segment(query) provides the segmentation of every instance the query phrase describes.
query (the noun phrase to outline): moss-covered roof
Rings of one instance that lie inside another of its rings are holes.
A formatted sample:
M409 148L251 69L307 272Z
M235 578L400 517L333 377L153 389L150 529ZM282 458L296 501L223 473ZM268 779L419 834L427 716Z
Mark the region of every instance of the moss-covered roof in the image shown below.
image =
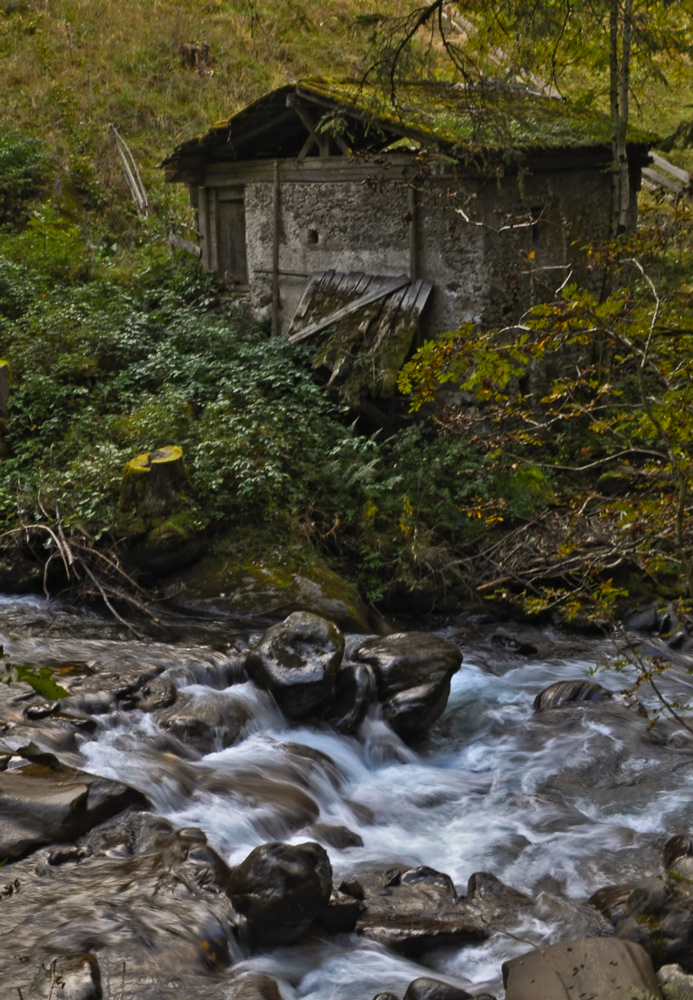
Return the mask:
M169 180L185 179L186 171L193 172L209 161L288 158L297 156L308 134L292 103L296 99L313 106L315 120L328 115L344 117L343 139L353 151L384 148L403 137L425 145L436 145L455 156L468 157L484 152L504 156L543 151L565 152L611 147L611 121L599 111L578 107L518 86L506 86L492 83L472 89L444 82L400 83L393 98L388 88L370 83L311 78L272 91L223 122L217 122L207 133L179 145L164 162ZM657 137L631 127L628 134L628 144L646 149L654 143Z
M577 107L565 101L545 96L524 87L488 84L473 88L442 82L403 83L398 85L393 100L389 89L378 85L317 79L310 79L297 84L298 91L318 96L334 104L367 116L383 126L461 149L563 149L608 146L611 141L611 120L599 111ZM631 127L628 137L630 143L651 145L656 137Z

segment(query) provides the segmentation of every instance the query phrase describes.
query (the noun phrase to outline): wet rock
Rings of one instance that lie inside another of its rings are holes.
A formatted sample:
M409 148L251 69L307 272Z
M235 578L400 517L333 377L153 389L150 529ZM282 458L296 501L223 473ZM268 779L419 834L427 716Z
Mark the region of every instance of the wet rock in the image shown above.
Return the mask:
M184 744L193 748L204 754L223 749L237 743L251 717L251 711L247 704L239 700L224 696L219 692L211 690L205 695L182 692L171 706L155 713L161 727Z
M259 973L248 973L233 980L231 984L225 989L224 1000L282 1000L280 991L276 980L267 975Z
M668 840L665 845L663 851L663 860L665 869L670 869L675 862L681 858L693 855L693 843L687 835L675 835Z
M365 664L345 663L339 668L336 679L336 692L329 720L339 732L348 735L354 733L365 717L369 706L375 697L375 684L371 669Z
M677 998L687 998L693 996L693 975L686 975L678 964L672 964L661 967L657 973L657 978L663 993L665 1000L677 1000Z
M57 998L59 982L64 981L68 997L93 996L99 967L103 983L110 983L110 995L156 1000L167 994L166 984L181 980L172 996L221 998L215 974L242 955L234 934L240 919L225 892L228 868L203 839L180 836L167 820L132 810L92 829L74 845L83 853L79 862L50 865L51 848L41 849L30 857L4 866L0 875L3 916L12 930L12 947L0 949L0 996L28 998ZM98 955L98 968L89 960L88 955Z
M352 896L333 888L328 905L318 917L319 926L331 933L352 933L355 929L357 921L364 908L363 903Z
M22 767L0 773L0 858L16 859L45 844L73 840L97 824L133 805L147 806L144 795L125 785L70 768L39 763L30 763Z
M399 1000L398 996L390 992L383 992L376 995L372 1000Z
M472 1000L471 995L465 991L442 981L427 977L420 977L410 983L404 995L403 1000Z
M334 697L336 673L344 651L344 639L338 628L326 619L304 612L295 612L283 622L266 630L257 646L247 654L246 670L253 681L271 692L284 714L291 719L302 719L315 715L330 704Z
M566 942L535 950L504 963L502 967L507 1000L563 1000L567 997L592 997L607 1000L629 1000L635 995L646 995L661 999L657 980L648 955L641 947L630 942L600 937Z
M679 963L686 973L693 972L693 881L674 872L667 876L658 876L645 879L634 888L627 900L622 917L615 925L616 936L638 943L648 951L656 968L669 964Z
M293 943L305 935L316 917L328 904L332 890L332 871L328 856L323 847L311 842L293 846L277 842L270 842L254 849L242 863L231 871L227 890L235 908L246 917L248 941L254 945L272 945Z
M98 962L93 954L87 953L64 961L57 965L55 982L57 987L57 1000L102 1000L101 976Z
M624 913L627 901L636 884L631 882L623 885L607 886L597 891L589 898L588 903L593 906L601 913L614 925L620 920Z
M317 802L293 781L272 778L273 769L266 767L252 771L236 771L229 775L211 772L204 782L204 788L216 793L236 797L253 808L254 823L263 830L266 835L280 837L301 829L315 822L320 812Z
M343 850L353 847L363 847L363 840L360 835L341 825L335 825L324 823L316 823L310 828L309 832L315 839L324 843L338 850Z
M558 681L545 689L536 696L533 705L535 711L540 712L552 709L564 708L587 703L595 703L612 699L612 693L596 682L584 680Z
M367 872L345 879L339 887L340 891L363 901L364 907L356 926L356 931L366 937L406 953L415 953L424 948L447 943L484 940L488 935L488 929L474 904L468 905L465 899L459 900L449 876L423 866L416 869L406 870L396 867L383 872Z
M145 712L152 712L170 707L176 702L177 694L175 686L170 679L159 676L147 681L124 700L122 707L126 709L135 708Z
M486 924L495 928L507 920L512 919L519 910L533 905L534 901L531 897L505 884L493 874L486 872L476 872L471 875L468 881L465 902L469 905L474 905Z
M439 717L446 707L450 689L450 681L461 665L462 657L458 647L452 643L428 633L408 632L366 640L353 651L353 659L371 666L375 677L378 698L382 706L383 716L397 733L404 738L412 738L426 731Z

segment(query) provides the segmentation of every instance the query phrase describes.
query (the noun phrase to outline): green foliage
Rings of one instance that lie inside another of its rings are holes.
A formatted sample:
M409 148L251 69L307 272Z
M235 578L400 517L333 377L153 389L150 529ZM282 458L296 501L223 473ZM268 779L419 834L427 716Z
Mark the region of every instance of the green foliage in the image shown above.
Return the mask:
M4 128L0 124L0 225L10 223L17 225L26 218L28 202L40 195L46 182L48 169L48 161L42 141L24 135L18 131Z
M8 684L18 681L27 683L42 697L48 700L57 700L69 696L69 692L55 682L52 669L46 666L37 668L24 664L15 664L7 661L2 647L0 647L0 661L2 665L0 672L0 682Z
M644 231L589 251L594 265L617 274L625 284L602 301L575 286L565 288L559 300L534 307L517 328L479 331L470 325L422 347L401 372L399 386L411 394L413 410L435 399L438 385L451 382L477 400L472 415L453 410L446 415L449 431L462 430L508 471L499 473L498 486L519 513L529 517L534 503L550 497L553 486L542 478L551 473L576 511L593 506L615 541L642 570L659 575L674 570L689 593L693 593L693 565L687 515L693 490L693 389L690 374L693 363L693 294L680 280L680 269L693 255L687 216L670 221L665 228ZM583 559L588 578L582 579L596 606L605 604L594 576L602 570L598 560ZM557 555L569 557L576 547L568 544ZM647 269L659 274L659 289ZM544 597L531 597L535 610ZM601 485L608 495L600 495L594 485Z

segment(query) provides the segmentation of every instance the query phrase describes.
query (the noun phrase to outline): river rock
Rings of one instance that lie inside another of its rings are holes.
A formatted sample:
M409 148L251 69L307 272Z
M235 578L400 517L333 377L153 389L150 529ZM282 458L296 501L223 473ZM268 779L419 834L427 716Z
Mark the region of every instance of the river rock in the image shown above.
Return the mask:
M639 883L629 896L622 916L615 926L615 935L637 943L648 951L656 968L669 964L679 963L686 973L693 973L693 883L674 872L671 876L657 876L646 879Z
M570 680L556 682L543 690L536 696L533 705L535 711L540 712L551 709L564 708L587 703L594 703L612 699L612 693L596 682L585 680Z
M278 984L272 977L264 974L251 972L238 977L225 989L224 1000L282 1000Z
M336 673L344 652L344 639L337 626L323 618L306 612L295 612L282 622L266 630L256 647L247 654L245 666L248 674L255 683L271 692L284 714L291 720L303 719L314 715L331 704L334 697Z
M626 904L631 893L636 886L636 883L627 883L622 885L608 886L596 891L587 902L593 906L607 918L615 926L623 915L625 910Z
M352 655L354 660L367 664L372 668L384 717L398 734L405 738L412 738L425 732L439 717L445 709L449 695L451 678L458 671L463 657L456 645L429 633L407 632L367 640L356 648Z
M679 859L693 855L693 844L687 835L675 835L668 840L664 846L663 853L663 860L665 869L670 869L674 864Z
M337 672L335 697L329 720L339 732L348 735L354 733L367 714L369 706L375 697L375 685L372 671L366 664L356 663L343 663Z
M56 966L56 972L57 1000L102 1000L101 978L99 965L94 955L89 953L65 960Z
M359 917L364 908L364 904L359 900L337 889L333 888L327 908L322 911L317 920L320 927L333 934L342 933L352 933L355 929Z
M662 966L657 973L657 978L665 998L665 1000L677 1000L677 998L686 998L693 997L693 975L688 975L684 973L680 966L676 964Z
M206 694L181 692L170 707L154 712L161 727L182 742L204 754L223 749L237 743L252 715L249 705L245 702L210 689Z
M344 826L324 823L317 823L312 826L309 831L310 835L316 839L338 850L344 850L353 847L363 847L363 840L360 835Z
M662 999L658 984L649 956L641 947L628 941L600 937L564 942L532 951L504 963L502 968L507 1000L564 1000L568 997L589 997L601 1000L631 1000L636 995Z
M305 935L316 917L328 904L332 890L332 870L326 850L316 843L310 842L295 846L276 842L270 842L254 849L243 862L231 871L227 890L235 908L246 918L248 939L251 944L262 946L293 943Z
M146 799L141 793L123 784L60 765L56 761L52 766L42 763L30 763L12 770L0 772L0 858L17 859L46 843L71 841L97 824L133 805L147 806Z
M427 977L420 977L410 983L404 995L403 1000L472 1000L472 995L461 989L439 980Z
M459 899L450 877L426 866L406 871L397 866L386 871L361 873L344 880L339 887L341 891L363 901L364 909L356 925L357 933L405 953L415 953L424 948L441 944L484 940L488 935L488 928L475 906Z
M139 811L129 811L98 826L77 841L75 856L58 866L50 864L50 846L0 869L0 892L3 914L12 935L12 946L0 950L0 997L44 1000L64 995L72 1000L96 1000L98 993L98 969L107 996L159 1000L165 995L223 1000L217 973L242 956L234 931L240 919L225 891L229 869L198 830L176 831L167 820Z

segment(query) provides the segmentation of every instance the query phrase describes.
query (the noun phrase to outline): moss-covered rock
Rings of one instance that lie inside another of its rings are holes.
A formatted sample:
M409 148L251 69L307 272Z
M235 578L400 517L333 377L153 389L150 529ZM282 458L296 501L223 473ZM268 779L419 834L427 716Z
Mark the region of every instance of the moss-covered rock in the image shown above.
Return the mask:
M354 585L345 580L327 564L323 556L311 546L297 543L279 547L268 538L250 540L239 530L216 540L211 551L194 566L172 575L164 581L165 591L170 598L189 606L218 608L238 614L268 616L282 619L293 611L306 611L326 617L347 631L365 633L388 631L381 618L367 608Z

